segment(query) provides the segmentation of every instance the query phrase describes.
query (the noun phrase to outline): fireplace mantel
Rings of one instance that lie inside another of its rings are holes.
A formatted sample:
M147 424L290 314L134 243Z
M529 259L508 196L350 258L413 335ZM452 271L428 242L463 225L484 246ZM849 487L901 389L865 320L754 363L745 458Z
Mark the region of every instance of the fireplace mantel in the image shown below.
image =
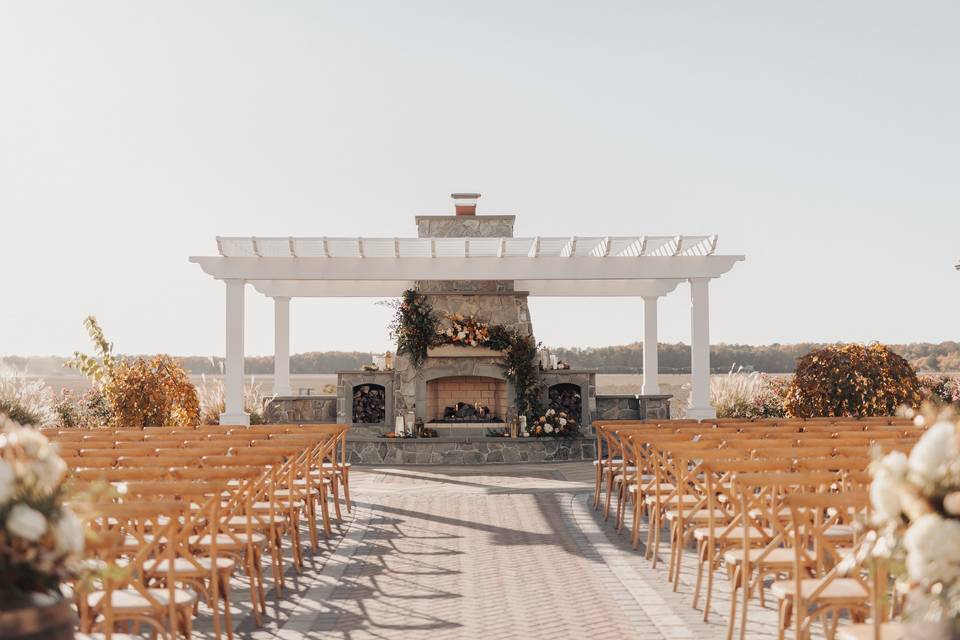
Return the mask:
M470 357L477 358L504 357L504 352L484 347L474 347L449 344L428 348L427 353L427 357L457 357L455 358Z

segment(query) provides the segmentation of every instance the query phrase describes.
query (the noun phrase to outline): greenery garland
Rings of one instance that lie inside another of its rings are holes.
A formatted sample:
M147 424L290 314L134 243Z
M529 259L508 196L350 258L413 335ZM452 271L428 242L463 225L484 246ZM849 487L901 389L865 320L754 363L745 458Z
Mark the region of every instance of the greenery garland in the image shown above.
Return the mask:
M516 400L518 415L525 415L529 423L542 414L540 370L537 362L538 350L539 345L532 336L523 336L516 332L511 332L509 348L505 350L505 375L514 386L516 393Z
M389 327L391 335L397 342L397 353L408 355L414 367L420 369L427 356L427 349L436 344L439 324L432 307L423 295L411 288L403 292L401 299L394 304L395 310L395 316Z

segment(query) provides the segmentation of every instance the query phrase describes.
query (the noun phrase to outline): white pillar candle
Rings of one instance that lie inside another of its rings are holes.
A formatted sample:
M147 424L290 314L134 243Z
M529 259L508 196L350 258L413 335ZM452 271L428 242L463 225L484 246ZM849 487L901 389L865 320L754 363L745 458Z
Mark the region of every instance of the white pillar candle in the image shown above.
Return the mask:
M558 357L555 355L551 354L550 357L550 369L554 370L557 369L558 361Z
M397 414L395 418L395 436L401 436L404 432L404 416L401 414Z

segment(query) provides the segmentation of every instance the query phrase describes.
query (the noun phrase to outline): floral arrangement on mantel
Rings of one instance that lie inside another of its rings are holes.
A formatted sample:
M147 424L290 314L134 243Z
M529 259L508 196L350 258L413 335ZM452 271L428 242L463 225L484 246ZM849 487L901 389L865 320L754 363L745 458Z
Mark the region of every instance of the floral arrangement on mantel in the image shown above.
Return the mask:
M578 423L566 412L549 409L536 420L528 424L521 436L526 437L542 437L571 438L580 436L580 428Z
M65 503L64 480L66 465L55 449L41 433L0 417L2 429L0 433L0 609L12 609L31 605L34 598L46 596L58 597L61 582L74 575L84 547L84 530L80 519Z
M490 328L488 323L483 322L472 316L465 316L461 314L447 314L447 319L451 322L451 326L438 332L438 337L441 342L461 346L476 347L487 346L490 335Z
M944 625L943 631L955 637L960 633L960 425L951 413L937 414L929 409L915 419L920 424L933 424L915 445L908 456L901 452L892 452L874 462L871 468L873 478L870 490L877 536L873 554L884 562L901 587L908 592L906 618L912 622Z

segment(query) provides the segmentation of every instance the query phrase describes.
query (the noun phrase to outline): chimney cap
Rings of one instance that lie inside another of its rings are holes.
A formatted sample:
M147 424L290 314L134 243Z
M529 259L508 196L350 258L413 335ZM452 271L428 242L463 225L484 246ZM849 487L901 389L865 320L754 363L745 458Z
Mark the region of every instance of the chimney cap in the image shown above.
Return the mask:
M477 202L480 196L480 193L452 193L451 196L454 200L455 204L455 213L459 216L471 216L476 215Z

